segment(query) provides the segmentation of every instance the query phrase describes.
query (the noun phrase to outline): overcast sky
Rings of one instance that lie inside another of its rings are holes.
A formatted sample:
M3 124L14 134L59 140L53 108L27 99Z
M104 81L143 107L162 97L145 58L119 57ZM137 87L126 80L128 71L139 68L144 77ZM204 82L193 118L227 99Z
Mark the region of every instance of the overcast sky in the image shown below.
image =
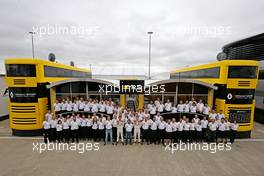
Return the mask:
M32 57L31 42L29 31L35 30L35 57L47 59L49 52L55 53L57 60L64 63L69 63L72 59L77 66L88 67L90 63L94 67L112 67L117 69L121 67L140 68L147 73L148 57L148 38L147 31L153 31L152 42L152 67L154 72L162 72L181 67L215 61L216 57L222 46L230 42L263 32L264 0L190 0L132 0L128 1L124 0L111 1L107 0L56 0L0 0L0 73L4 73L4 59L11 57L21 58Z

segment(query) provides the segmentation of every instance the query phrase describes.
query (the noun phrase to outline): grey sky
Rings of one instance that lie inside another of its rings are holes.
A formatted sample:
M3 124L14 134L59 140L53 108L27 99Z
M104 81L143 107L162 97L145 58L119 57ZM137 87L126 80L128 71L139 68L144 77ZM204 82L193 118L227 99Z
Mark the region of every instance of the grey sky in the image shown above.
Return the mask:
M264 5L264 0L214 0L204 0L200 1L194 0L186 0L182 1L172 0L135 0L131 1L121 0L117 1L101 0L94 1L90 0L57 0L59 1L49 0L42 1L36 0L0 0L0 73L4 73L4 59L11 57L32 57L31 46L31 40L28 32L34 29L37 33L35 37L35 43L36 57L46 59L50 52L55 53L57 60L64 63L68 63L73 59L77 66L88 67L90 63L94 67L127 67L131 68L136 67L147 72L148 56L148 40L147 31L155 31L152 40L152 62L153 72L162 72L188 65L192 65L215 61L216 55L220 50L223 45L232 41L253 35L263 32L264 26L263 19L264 13L263 9ZM67 32L55 32L50 29L58 29L67 28ZM80 31L77 32L71 29L77 29ZM48 33L48 26L50 30Z

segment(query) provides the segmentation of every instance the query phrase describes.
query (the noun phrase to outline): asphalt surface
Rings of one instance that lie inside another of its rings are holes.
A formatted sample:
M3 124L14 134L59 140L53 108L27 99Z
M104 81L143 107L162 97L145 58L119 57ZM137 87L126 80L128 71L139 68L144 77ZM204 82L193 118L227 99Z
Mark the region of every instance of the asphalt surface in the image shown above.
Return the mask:
M103 143L88 145L86 141L78 146L73 151L75 143L70 150L54 150L50 151L46 150L40 151L40 144L44 150L41 137L28 138L20 137L12 137L11 132L8 126L8 120L0 122L0 176L28 176L32 175L37 176L56 176L60 175L65 176L81 175L90 176L138 176L145 175L143 176L193 175L197 176L201 175L208 176L214 175L221 176L242 176L246 175L253 176L263 176L264 172L263 161L264 163L264 125L256 123L251 139L237 140L231 147L230 151L228 147L224 147L224 150L214 150L213 145L208 151L196 150L183 151L175 150L173 154L171 150L160 145L131 145L125 146L121 145L113 146L109 144L104 147ZM89 150L83 150L83 145L87 145Z

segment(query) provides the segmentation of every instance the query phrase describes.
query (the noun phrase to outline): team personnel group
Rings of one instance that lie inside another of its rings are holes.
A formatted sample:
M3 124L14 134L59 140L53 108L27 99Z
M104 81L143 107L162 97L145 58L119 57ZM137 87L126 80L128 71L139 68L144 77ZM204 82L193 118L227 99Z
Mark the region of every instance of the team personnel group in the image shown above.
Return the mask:
M238 126L237 122L229 122L221 111L217 113L201 100L197 103L195 99L185 102L179 101L179 104L173 106L169 99L164 104L158 99L145 106L142 110L134 111L133 109L121 108L118 103L114 103L111 99L105 100L90 99L86 101L82 98L77 97L72 101L68 98L61 101L56 101L54 105L55 116L50 111L45 115L45 119L43 123L44 135L44 142L79 142L79 140L92 140L96 142L103 141L105 145L110 142L114 145L119 143L124 144L140 143L143 144L159 144L168 145L172 143L183 142L222 142L226 143L229 139L233 144ZM161 115L162 113L169 114L180 114L176 117L166 119ZM198 115L203 118L200 119Z

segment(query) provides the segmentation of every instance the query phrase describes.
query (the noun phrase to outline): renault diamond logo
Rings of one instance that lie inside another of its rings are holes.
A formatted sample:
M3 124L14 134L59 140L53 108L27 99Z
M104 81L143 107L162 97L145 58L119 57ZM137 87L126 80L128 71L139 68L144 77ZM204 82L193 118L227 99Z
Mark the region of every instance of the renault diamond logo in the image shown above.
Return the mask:
M227 96L227 97L230 101L232 98L232 94L230 92Z

